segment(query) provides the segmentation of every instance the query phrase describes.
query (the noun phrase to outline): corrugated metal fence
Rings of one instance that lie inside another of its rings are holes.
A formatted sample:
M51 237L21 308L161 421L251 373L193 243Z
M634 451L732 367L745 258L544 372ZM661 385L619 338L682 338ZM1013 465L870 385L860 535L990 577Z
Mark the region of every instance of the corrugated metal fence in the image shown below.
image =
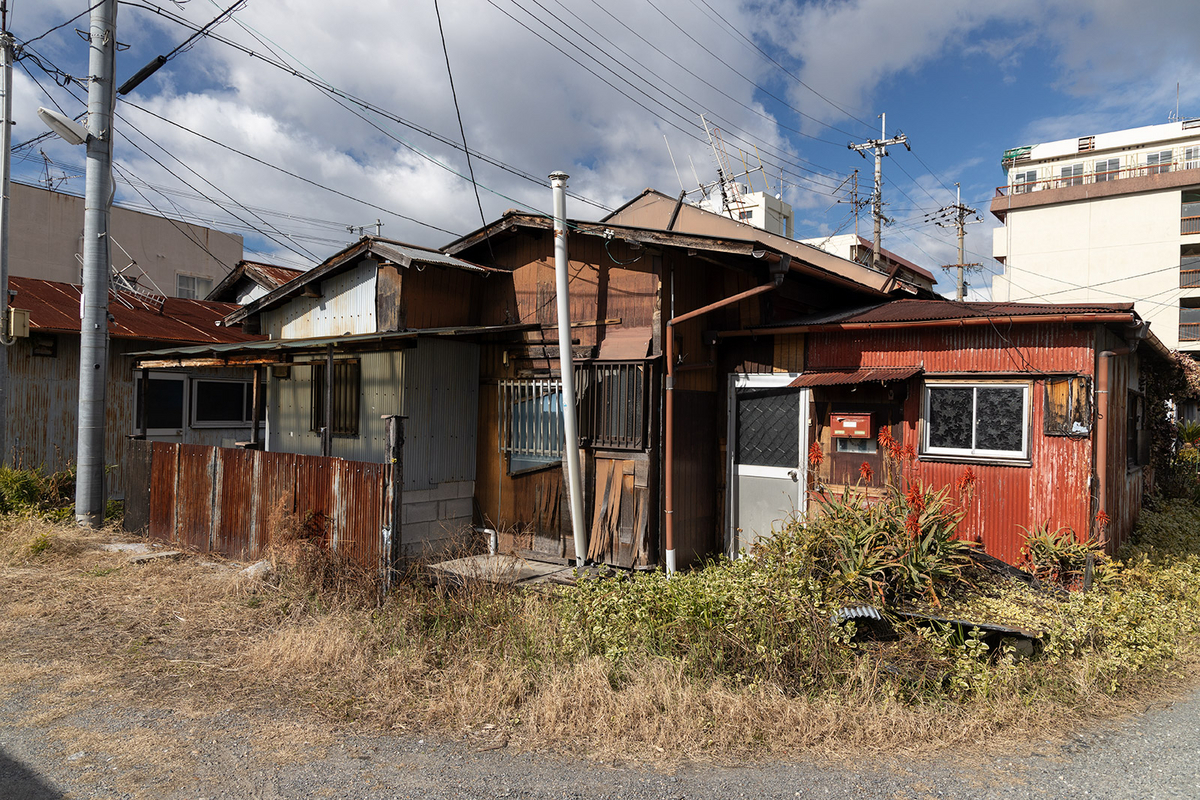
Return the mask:
M399 504L393 494L393 465L311 456L158 442L132 441L125 516L125 529L188 548L245 560L259 559L278 532L298 523L321 537L321 543L364 567L385 569L391 563L392 521Z

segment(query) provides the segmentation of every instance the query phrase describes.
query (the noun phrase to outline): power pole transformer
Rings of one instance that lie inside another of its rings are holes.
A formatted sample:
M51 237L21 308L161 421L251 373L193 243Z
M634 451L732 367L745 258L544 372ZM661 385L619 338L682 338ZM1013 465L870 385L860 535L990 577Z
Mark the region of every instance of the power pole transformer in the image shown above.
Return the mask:
M982 266L979 262L966 263L964 249L965 225L983 221L976 209L968 207L961 202L961 188L956 182L956 204L941 208L936 214L948 217L935 223L940 227L955 227L957 232L958 256L957 264L951 265L946 265L946 269L957 268L957 284L956 301L963 301L965 297L966 285L964 278L965 272L969 269Z
M852 143L847 146L856 152L866 159L865 150L874 150L874 189L871 202L872 206L874 227L872 265L875 270L883 271L881 260L881 230L883 219L882 180L882 157L888 155L887 149L888 145L903 144L908 151L912 150L904 133L899 133L891 138L886 138L886 114L881 114L881 137L857 144Z

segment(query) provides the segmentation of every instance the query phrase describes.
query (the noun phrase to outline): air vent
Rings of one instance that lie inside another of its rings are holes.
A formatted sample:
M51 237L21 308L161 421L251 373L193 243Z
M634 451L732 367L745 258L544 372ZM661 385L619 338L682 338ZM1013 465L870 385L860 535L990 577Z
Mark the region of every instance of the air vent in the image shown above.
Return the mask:
M1079 137L1078 144L1078 152L1085 152L1095 150L1095 136Z

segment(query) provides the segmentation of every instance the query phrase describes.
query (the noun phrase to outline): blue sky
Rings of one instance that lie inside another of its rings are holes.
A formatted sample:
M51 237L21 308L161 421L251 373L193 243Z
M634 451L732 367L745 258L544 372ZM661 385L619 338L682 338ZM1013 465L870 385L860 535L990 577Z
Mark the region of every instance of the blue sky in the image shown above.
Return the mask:
M1178 80L1181 116L1200 116L1195 42L1200 34L1200 3L1177 0L1001 0L983 3L856 0L819 2L680 0L438 0L468 145L489 160L473 160L485 219L514 207L550 208L545 176L559 168L571 174L570 216L594 219L649 186L675 195L680 189L664 135L688 189L695 188L689 158L704 182L716 178L699 114L720 125L731 156L758 151L777 190L796 207L797 236L821 236L854 228L831 189L857 168L865 194L873 167L845 145L878 135L878 113L887 112L888 133L907 133L914 153L896 147L885 161L886 246L930 268L956 261L953 231L933 225L926 216L952 201L955 181L986 220L967 229L969 258L994 271L987 201L1003 179L998 160L1006 147L1163 122L1175 109ZM435 247L482 224L464 155L446 142L462 142L432 0L362 0L353 4L295 0L249 0L214 32L388 113L364 110L222 42L201 38L130 95L117 124L118 201L210 223L246 235L248 257L298 264L325 257L356 236L345 228L383 222L383 235ZM62 84L86 73L85 17L30 44L14 76L14 144L42 133L35 108L56 102L73 115L84 109ZM119 6L119 80L192 34L170 15L202 26L229 5L226 0L149 0ZM33 183L48 175L63 190L81 192L83 152L49 139L14 155L14 176ZM88 9L86 0L10 0L10 28L21 45ZM198 137L196 132L260 160L256 162ZM989 284L985 273L971 280L984 298Z

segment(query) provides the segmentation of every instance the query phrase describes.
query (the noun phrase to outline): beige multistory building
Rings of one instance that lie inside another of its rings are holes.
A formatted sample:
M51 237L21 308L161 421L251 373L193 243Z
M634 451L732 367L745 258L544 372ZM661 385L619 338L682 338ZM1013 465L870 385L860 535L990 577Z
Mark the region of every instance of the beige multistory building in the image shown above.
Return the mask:
M998 188L990 210L1004 225L994 230L993 256L1004 264L1004 272L993 281L993 299L1000 301L1031 301L1065 303L1131 301L1162 342L1172 348L1200 353L1200 118L1014 148L1003 154L1006 184Z
M114 270L149 291L171 297L202 299L242 260L243 242L242 236L116 206L111 211L111 257ZM76 284L81 283L84 201L81 197L15 182L11 185L9 260L11 275Z

